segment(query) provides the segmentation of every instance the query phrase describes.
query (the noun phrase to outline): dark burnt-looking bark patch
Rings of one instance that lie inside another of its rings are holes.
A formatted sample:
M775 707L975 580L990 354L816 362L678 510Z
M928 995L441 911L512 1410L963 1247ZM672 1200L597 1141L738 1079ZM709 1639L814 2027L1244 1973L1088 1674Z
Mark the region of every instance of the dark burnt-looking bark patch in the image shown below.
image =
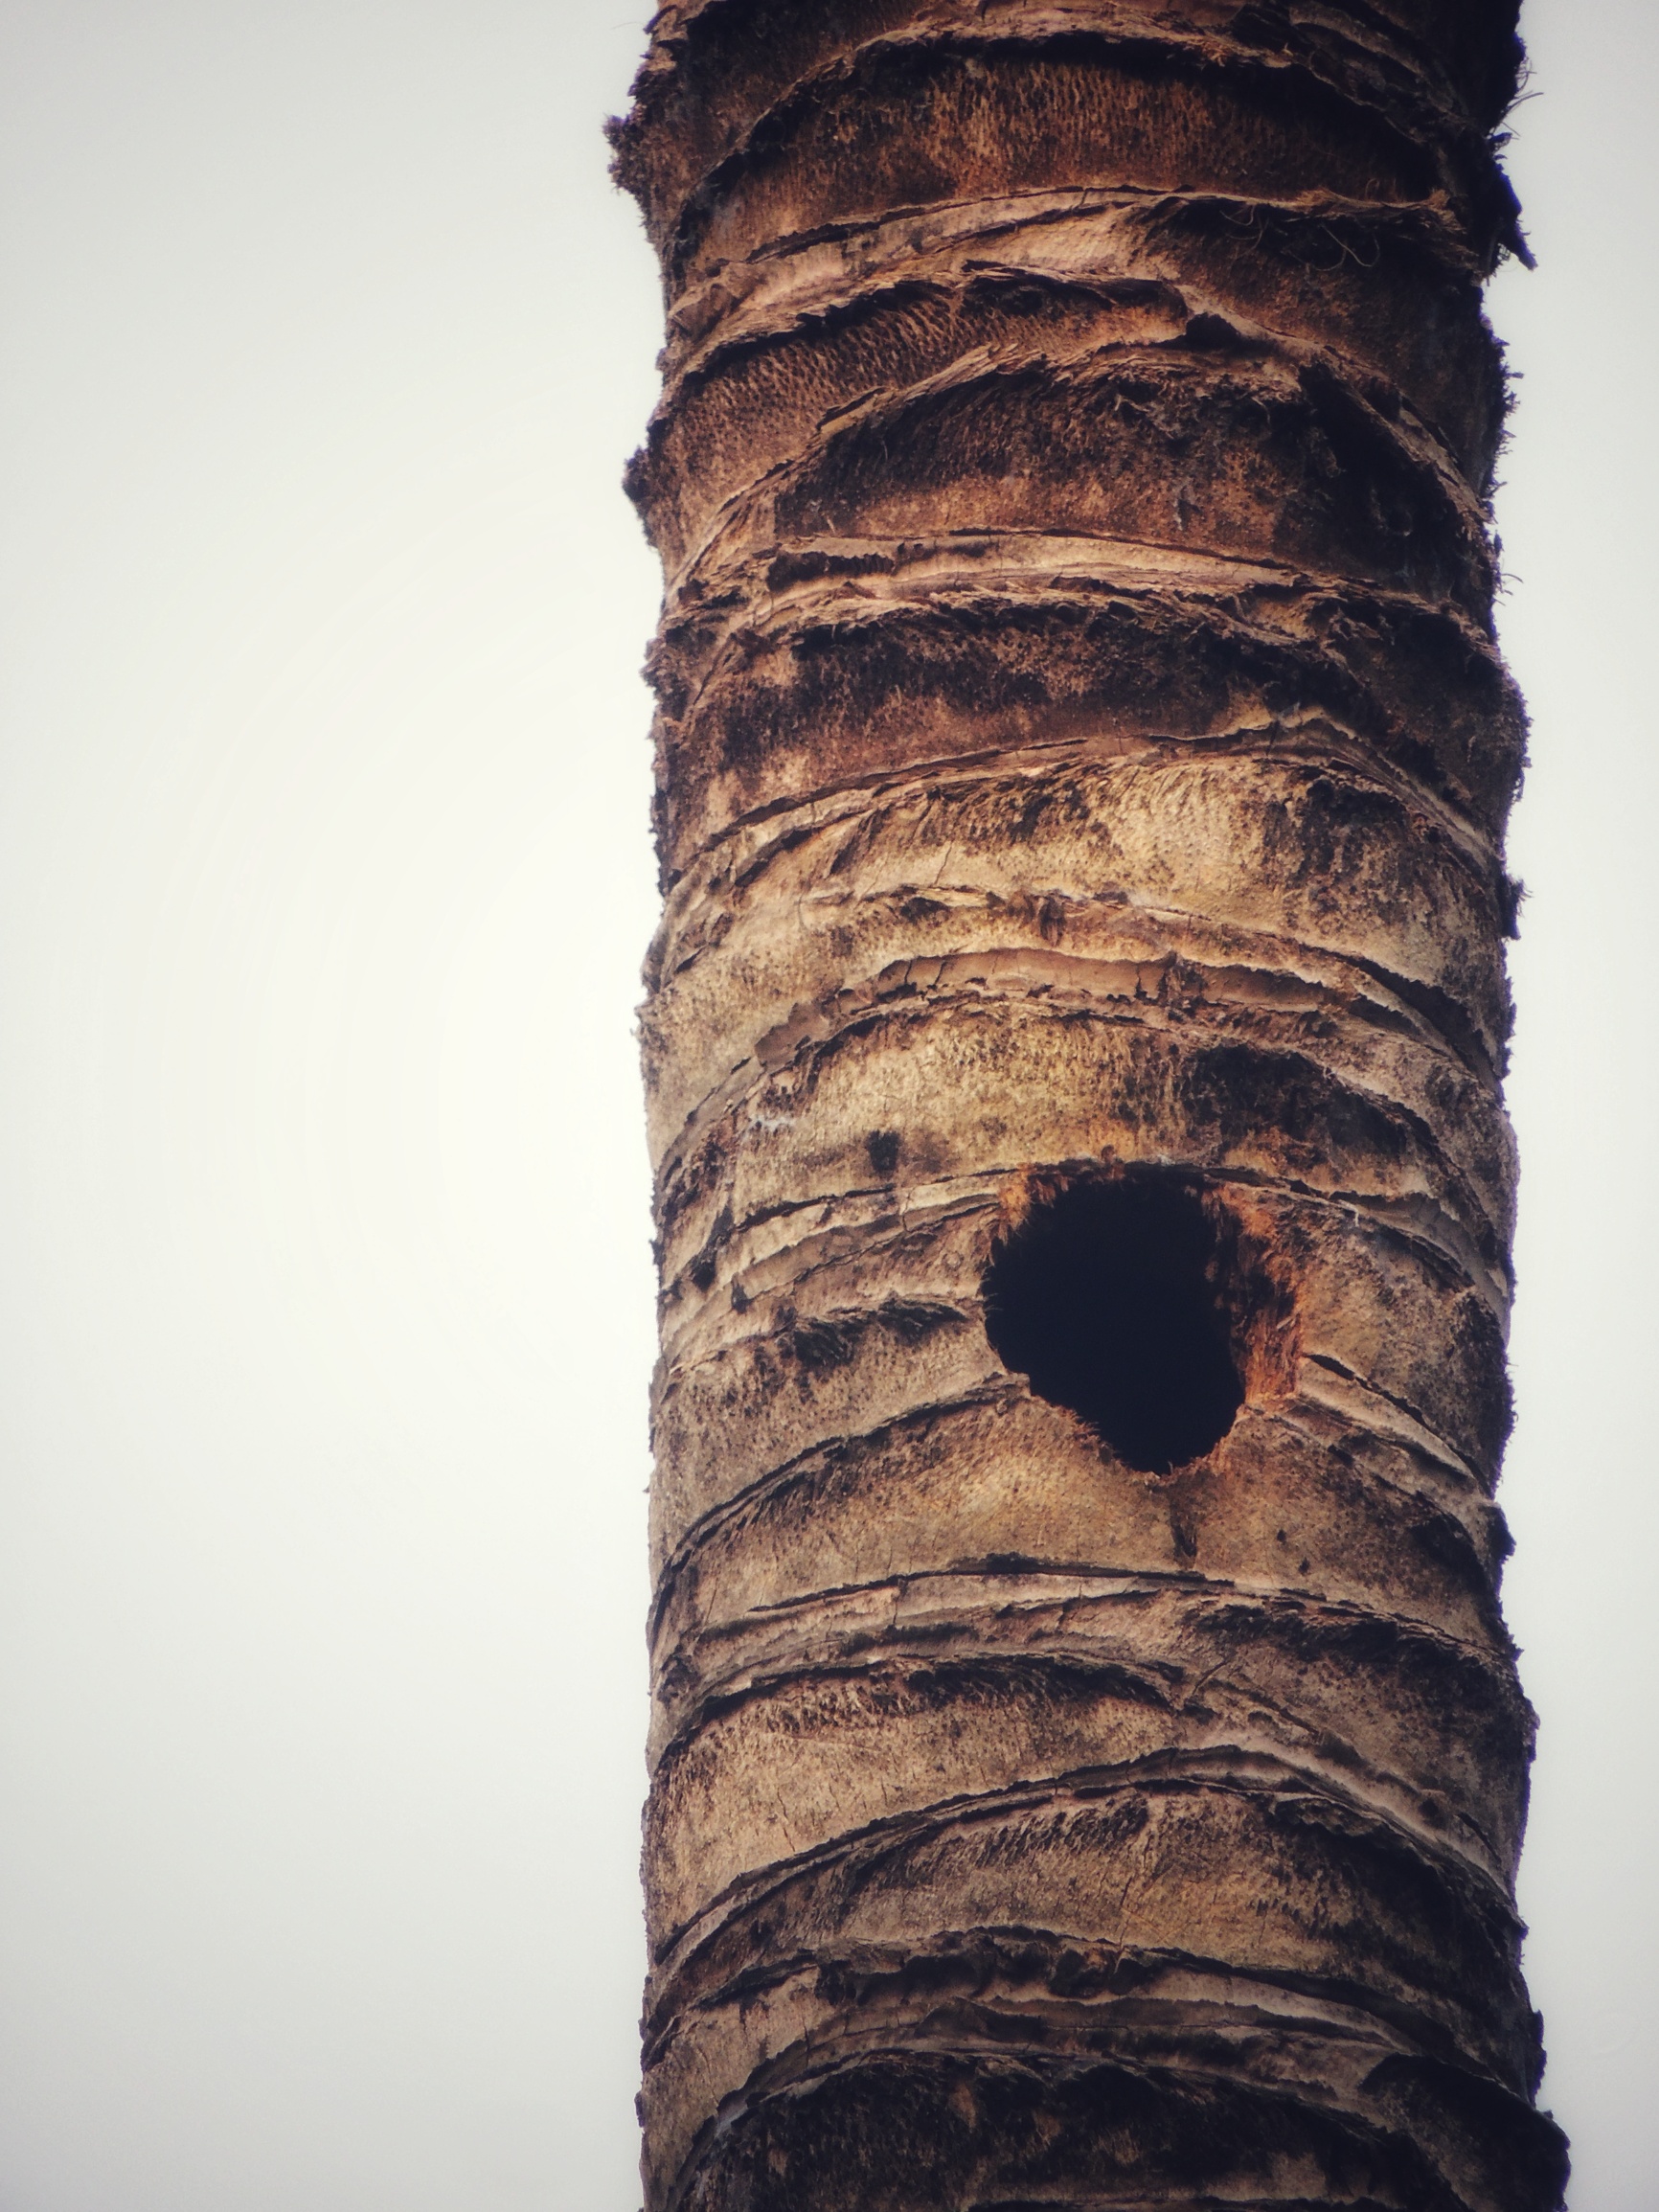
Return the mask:
M1302 67L1263 67L1252 55L1219 67L1190 46L1083 32L1029 39L901 36L873 41L791 90L689 194L666 251L672 266L685 277L764 240L899 207L1042 187L1067 189L1088 182L1186 190L1247 186L1286 199L1322 187L1359 200L1422 202L1439 188L1466 196L1465 179L1373 105L1345 98ZM905 114L904 130L886 127L895 111Z
M1196 353L1142 360L960 366L946 381L852 416L785 474L769 496L779 532L791 536L905 537L937 527L1119 538L1316 570L1454 603L1484 624L1494 586L1489 553L1480 535L1478 511L1439 453L1403 439L1396 426L1327 371L1311 366L1291 379Z
M1248 91L1256 91L1263 62L1296 65L1292 100L1346 117L1352 136L1391 140L1396 161L1436 156L1464 188L1476 221L1501 222L1514 214L1488 139L1515 90L1521 56L1513 32L1518 0L1489 0L1453 10L1408 0L1384 10L1366 4L1321 9L1317 17L1238 0L1198 10L1174 40L1169 12L1138 41L1128 12L1105 14L1112 39L1066 34L1053 17L1042 44L1052 51L1120 51L1131 66L1148 47L1169 68L1226 57ZM657 43L636 82L634 113L611 126L619 180L642 201L658 249L669 249L688 209L714 184L727 196L742 151L801 135L801 87L818 92L868 65L871 46L916 29L914 0L840 0L806 11L786 0L692 0L662 11ZM947 61L983 41L985 11L972 0L932 10L932 44Z
M670 878L736 817L828 787L996 749L1067 743L1116 746L1170 734L1209 742L1282 718L1303 724L1319 716L1412 775L1489 834L1500 824L1516 787L1526 733L1521 707L1486 637L1447 608L1379 599L1361 588L1148 597L1069 582L1039 593L1001 586L989 560L926 592L864 585L808 605L796 620L709 645L695 625L670 629L653 656L652 674L665 702L658 732L665 781L661 849Z

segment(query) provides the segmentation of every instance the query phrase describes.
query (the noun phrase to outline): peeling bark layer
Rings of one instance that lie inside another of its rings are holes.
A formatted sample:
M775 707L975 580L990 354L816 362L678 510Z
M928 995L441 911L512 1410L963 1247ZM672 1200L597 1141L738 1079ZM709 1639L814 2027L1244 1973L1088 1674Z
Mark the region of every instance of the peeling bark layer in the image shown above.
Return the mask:
M644 1019L662 1278L645 2115L650 2212L908 2212L1226 2206L1551 2212L1565 2151L1534 2102L1541 2061L1512 1900L1532 1725L1497 1606L1513 1161L1499 1088L1510 1017L1502 948L1514 907L1500 851L1525 725L1493 645L1488 496L1505 399L1480 285L1520 234L1492 137L1516 82L1515 0L684 0L660 14L617 153L662 257L670 310L664 395L630 481L669 575L655 676L665 904ZM1216 1413L1158 1433L1190 1326ZM1118 1349L1074 1390L1097 1294Z

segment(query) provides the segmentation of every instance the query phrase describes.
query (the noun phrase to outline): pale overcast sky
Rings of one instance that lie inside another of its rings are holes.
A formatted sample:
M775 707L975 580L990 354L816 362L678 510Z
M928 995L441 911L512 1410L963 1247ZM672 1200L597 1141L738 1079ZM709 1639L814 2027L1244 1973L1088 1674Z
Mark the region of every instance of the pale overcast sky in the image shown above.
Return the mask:
M652 905L642 657L658 580L617 480L653 399L658 295L631 208L610 191L599 124L625 102L644 10L589 0L0 0L0 2212L634 2212L647 1381L652 1347L645 1158L630 1025ZM1659 809L1655 440L1658 11L1647 0L1528 0L1536 74L1513 157L1541 269L1505 272L1492 304L1525 380L1500 514L1511 580L1503 629L1534 710L1534 771L1512 847L1528 884L1513 1104L1526 1154L1509 1608L1544 1727L1522 1895L1553 2062L1545 2093L1576 2139L1575 2212L1649 2212L1659 2198L1655 1695L1655 1048L1650 905Z

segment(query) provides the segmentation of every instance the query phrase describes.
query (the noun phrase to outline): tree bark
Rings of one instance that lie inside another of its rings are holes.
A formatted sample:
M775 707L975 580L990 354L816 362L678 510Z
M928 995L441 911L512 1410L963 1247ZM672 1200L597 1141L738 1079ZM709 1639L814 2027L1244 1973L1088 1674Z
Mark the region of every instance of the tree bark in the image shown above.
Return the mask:
M685 0L659 14L617 154L661 255L670 311L664 396L630 480L669 579L654 673L665 914L649 965L645 1037L661 1264L645 2116L650 2212L907 2212L1209 2206L1549 2212L1565 2181L1563 2140L1534 2104L1542 2059L1512 1898L1533 1728L1497 1604L1513 1160L1501 1097L1513 891L1501 862L1525 719L1493 646L1488 496L1506 399L1480 285L1520 234L1492 137L1517 83L1514 0Z

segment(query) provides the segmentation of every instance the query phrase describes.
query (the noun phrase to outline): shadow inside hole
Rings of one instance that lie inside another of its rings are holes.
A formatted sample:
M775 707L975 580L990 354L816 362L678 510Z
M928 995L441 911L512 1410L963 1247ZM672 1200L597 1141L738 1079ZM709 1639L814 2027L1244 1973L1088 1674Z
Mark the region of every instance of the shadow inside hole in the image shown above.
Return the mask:
M1207 1453L1229 1430L1245 1395L1230 1346L1228 1319L1216 1284L1218 1255L1216 1230L1193 1192L1167 1177L1132 1175L1078 1182L1037 1201L993 1255L983 1283L988 1336L1004 1365L1028 1377L1034 1395L1079 1414L1130 1468L1163 1473Z

